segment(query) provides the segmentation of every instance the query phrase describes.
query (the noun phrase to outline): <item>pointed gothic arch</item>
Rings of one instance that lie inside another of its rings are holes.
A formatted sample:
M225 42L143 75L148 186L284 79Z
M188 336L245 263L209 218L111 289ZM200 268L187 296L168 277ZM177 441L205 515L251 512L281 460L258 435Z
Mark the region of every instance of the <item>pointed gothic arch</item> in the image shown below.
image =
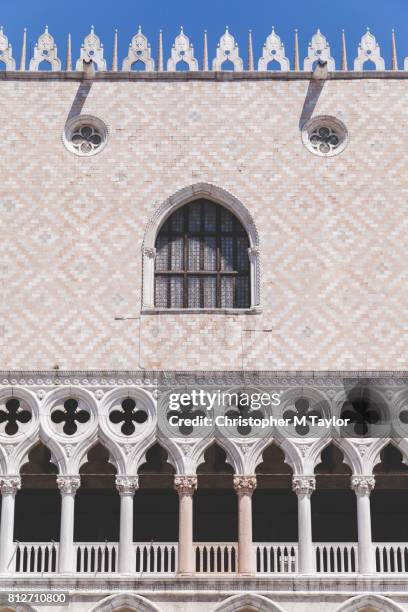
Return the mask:
M277 604L265 597L254 593L245 593L230 597L214 608L214 612L237 612L248 609L259 612L284 612L282 608Z
M115 610L119 610L122 608L128 608L137 612L160 612L160 609L146 598L134 593L122 593L120 594L115 594L107 597L100 602L95 606L91 608L89 612L112 612Z
M155 309L154 300L154 282L156 247L156 238L160 229L167 220L178 208L200 198L208 200L224 207L238 220L243 227L247 235L249 243L250 305L251 309L258 307L260 302L260 271L259 236L257 228L250 213L240 200L220 187L206 183L199 183L181 189L162 203L156 210L147 225L142 247L143 263L143 276L142 307L145 312Z
M363 595L359 595L350 599L341 605L335 612L371 612L374 610L380 612L403 612L404 609L398 604L381 595L373 594L365 594Z

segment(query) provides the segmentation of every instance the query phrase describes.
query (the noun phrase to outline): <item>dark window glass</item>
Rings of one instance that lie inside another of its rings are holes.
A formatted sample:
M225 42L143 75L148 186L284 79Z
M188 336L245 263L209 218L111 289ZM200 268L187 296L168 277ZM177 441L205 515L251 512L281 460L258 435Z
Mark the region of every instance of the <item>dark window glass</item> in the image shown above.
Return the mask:
M155 304L157 308L248 308L250 304L249 242L247 234L238 219L222 206L206 200L197 200L180 208L165 222L156 239L155 284Z

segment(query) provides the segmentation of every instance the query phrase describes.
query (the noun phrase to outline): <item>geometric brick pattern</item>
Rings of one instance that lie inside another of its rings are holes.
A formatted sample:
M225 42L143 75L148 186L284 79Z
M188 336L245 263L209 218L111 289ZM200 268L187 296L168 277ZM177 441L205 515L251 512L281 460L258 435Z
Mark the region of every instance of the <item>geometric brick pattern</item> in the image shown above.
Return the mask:
M78 82L66 80L1 80L0 91L8 115L0 145L0 216L3 234L0 249L0 368L5 369L125 369L381 370L408 369L408 283L407 148L408 110L406 104L408 80L370 79L326 80L319 96L312 96L308 80L138 81L95 81L89 90ZM235 315L141 314L142 242L146 226L161 203L181 188L201 182L215 184L236 196L250 212L259 232L261 267L261 314ZM109 127L108 144L100 154L82 159L65 150L61 137L66 119L79 111L101 118ZM327 159L313 155L302 145L300 124L315 115L337 116L347 127L350 142L342 154Z

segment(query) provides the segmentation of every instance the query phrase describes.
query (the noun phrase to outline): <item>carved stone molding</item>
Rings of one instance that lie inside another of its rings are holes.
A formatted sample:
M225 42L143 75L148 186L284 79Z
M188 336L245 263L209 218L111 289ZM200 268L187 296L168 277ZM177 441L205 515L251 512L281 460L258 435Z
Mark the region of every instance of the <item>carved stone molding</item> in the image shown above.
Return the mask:
M368 496L374 488L375 484L375 476L353 476L351 479L351 488L355 491L356 495L361 496Z
M252 495L257 486L257 479L255 475L251 476L236 475L233 479L233 485L235 490L239 496L246 495Z
M74 476L57 476L57 485L62 495L75 495L81 483L79 474Z
M292 480L292 490L298 495L311 495L315 491L316 487L316 480L314 476L295 476Z
M120 495L134 495L135 491L139 488L139 481L138 476L117 476L115 481L117 490L118 490Z
M187 476L175 476L174 483L174 487L176 491L177 491L179 495L187 495L192 496L197 488L197 477L193 475Z
M7 477L8 476L0 478L0 490L2 495L16 495L17 491L21 489L21 478L18 476L13 476Z

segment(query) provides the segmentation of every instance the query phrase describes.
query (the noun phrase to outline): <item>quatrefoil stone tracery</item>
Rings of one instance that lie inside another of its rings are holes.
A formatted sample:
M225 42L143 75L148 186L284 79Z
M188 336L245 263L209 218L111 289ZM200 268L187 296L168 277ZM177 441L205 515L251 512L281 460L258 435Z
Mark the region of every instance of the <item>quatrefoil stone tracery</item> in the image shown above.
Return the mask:
M88 155L93 153L101 146L102 142L102 136L96 128L90 125L84 125L77 130L72 136L71 139L72 145L77 152L83 155Z
M121 433L127 436L132 435L136 430L135 424L141 425L147 421L148 417L146 411L138 408L135 400L131 398L127 398L121 402L121 409L112 410L109 416L109 420L116 425L121 425L120 428Z
M59 408L53 411L51 415L51 419L54 424L59 425L63 423L62 430L65 435L73 435L77 433L78 429L78 424L86 424L90 419L90 415L88 411L80 408L79 403L76 399L70 398L63 403L64 410Z
M5 402L5 409L0 410L0 424L5 423L4 432L8 435L14 435L18 433L20 428L20 424L23 425L27 423L31 420L32 416L30 411L21 408L20 400L16 398L12 398Z

